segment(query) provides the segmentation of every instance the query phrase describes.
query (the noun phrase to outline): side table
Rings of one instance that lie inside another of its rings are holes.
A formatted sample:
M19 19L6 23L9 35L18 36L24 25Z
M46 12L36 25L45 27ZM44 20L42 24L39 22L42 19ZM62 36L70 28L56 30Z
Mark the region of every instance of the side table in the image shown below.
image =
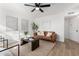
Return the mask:
M31 43L31 50L33 51L37 48L39 47L39 39L30 40L28 39L21 39L21 45L23 45L27 43Z
M21 45L23 45L29 42L27 41L30 39L27 39L21 38Z

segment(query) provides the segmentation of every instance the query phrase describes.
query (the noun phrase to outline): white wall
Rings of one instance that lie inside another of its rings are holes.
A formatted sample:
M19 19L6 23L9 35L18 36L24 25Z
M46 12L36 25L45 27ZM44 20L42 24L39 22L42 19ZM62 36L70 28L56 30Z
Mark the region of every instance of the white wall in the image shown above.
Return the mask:
M1 6L1 4L0 4L0 33L2 36L7 37L7 34L9 36L8 39L12 40L12 39L18 41L20 37L19 37L19 31L21 31L21 20L26 19L26 20L29 20L30 18L33 18L27 14L27 15L24 14L24 11L18 12L18 10L15 9L10 9L11 7L10 8L6 6ZM18 29L19 29L17 32L6 32L6 16L12 16L12 17L17 17L18 18ZM26 16L29 16L29 17L26 17ZM17 9L19 9L17 8ZM5 5L5 4L4 4ZM17 7L17 6L16 6ZM4 8L3 7L4 7ZM13 8L13 7L12 7Z
M8 40L12 43L13 42L15 42L15 40L18 41L18 37L19 39L18 34L14 33L14 34L11 32L12 33L6 32L6 18L7 14L6 16L7 12L6 14L5 12L1 7L0 10L0 35L7 39L10 39ZM17 39L15 39L15 38L16 38Z
M71 20L67 17L65 17L64 20L65 21L64 24L64 33L65 39L69 39L69 29L70 25L69 27L70 21Z
M64 42L64 13L59 13L61 14L51 15L47 16L38 18L34 20L33 21L37 23L39 27L39 29L37 30L44 31L52 31L56 32L57 36L57 40L63 42Z
M5 32L5 28L6 30L5 25L5 14L3 10L3 9L0 8L0 33Z
M0 23L3 24L5 27L6 23L6 16L13 16L18 18L19 22L19 24L18 24L19 28L19 30L21 30L21 26L20 27L19 25L22 25L21 24L21 19L24 19L29 20L29 31L31 35L32 31L31 26L32 21L35 21L39 26L39 30L42 31L46 31L44 30L49 31L55 31L57 34L57 40L64 42L64 14L65 14L64 10L68 9L66 8L68 5L68 3L66 7L66 4L57 4L56 3L55 8L53 4L50 8L43 9L46 11L43 13L42 13L39 11L35 11L32 13L29 11L33 9L29 7L30 8L24 7L24 4L19 4L21 5L17 4L0 4L0 12L1 10L0 15L0 19L1 17L0 21L4 21ZM6 30L2 31L5 32L5 31Z

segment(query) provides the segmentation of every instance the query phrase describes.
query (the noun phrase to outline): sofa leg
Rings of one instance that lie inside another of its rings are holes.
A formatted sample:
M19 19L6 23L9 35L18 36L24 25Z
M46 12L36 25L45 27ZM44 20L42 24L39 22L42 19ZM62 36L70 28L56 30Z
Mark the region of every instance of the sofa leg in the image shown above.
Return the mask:
M56 43L55 41L53 44L53 49L55 47Z

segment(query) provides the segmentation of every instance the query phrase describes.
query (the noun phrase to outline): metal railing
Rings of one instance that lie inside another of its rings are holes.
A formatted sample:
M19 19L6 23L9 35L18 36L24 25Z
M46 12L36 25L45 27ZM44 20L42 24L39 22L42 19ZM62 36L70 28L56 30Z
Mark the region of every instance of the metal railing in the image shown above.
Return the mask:
M0 42L2 42L3 43L3 47L4 49L0 51L1 52L8 50L17 46L18 46L18 56L20 56L20 45L19 44L13 45L15 46L8 47L8 39L5 39L1 37L0 40L1 38ZM5 45L6 45L6 47L5 49ZM6 43L6 44L4 43L7 42Z
M6 48L8 48L8 39L0 38L1 39L0 42L4 43L3 44L3 49L5 46L5 41L7 46Z
M13 46L12 46L4 49L0 51L1 52L8 50L17 46L18 46L18 56L20 56L20 45L18 44Z

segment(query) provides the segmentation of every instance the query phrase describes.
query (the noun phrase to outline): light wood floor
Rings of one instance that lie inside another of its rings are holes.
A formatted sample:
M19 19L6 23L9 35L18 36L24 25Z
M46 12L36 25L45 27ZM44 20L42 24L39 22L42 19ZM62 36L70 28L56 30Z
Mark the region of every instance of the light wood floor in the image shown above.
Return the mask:
M66 39L64 43L61 42L57 42L56 46L50 50L48 54L45 55L48 56L79 56L79 43L75 42L71 40ZM47 51L47 50L46 49L46 51ZM40 56L40 55L39 54L39 56Z
M75 42L71 40L66 39L64 43L60 42L57 42L56 46L55 47L50 49L50 51L45 55L48 56L79 56L79 43ZM26 52L23 50L22 48L22 52ZM24 47L25 49L26 51L26 47ZM25 56L27 56L26 53ZM14 51L16 51L15 49ZM39 49L39 48L38 47L38 49ZM42 49L41 50L42 52ZM17 54L17 53L16 52L16 54ZM24 56L24 55L23 54L23 56ZM39 54L39 56L40 56L40 55Z
M52 49L51 50L48 55L49 56L79 56L79 43L77 43L71 40L66 39L64 43L58 42L57 41L57 45Z

